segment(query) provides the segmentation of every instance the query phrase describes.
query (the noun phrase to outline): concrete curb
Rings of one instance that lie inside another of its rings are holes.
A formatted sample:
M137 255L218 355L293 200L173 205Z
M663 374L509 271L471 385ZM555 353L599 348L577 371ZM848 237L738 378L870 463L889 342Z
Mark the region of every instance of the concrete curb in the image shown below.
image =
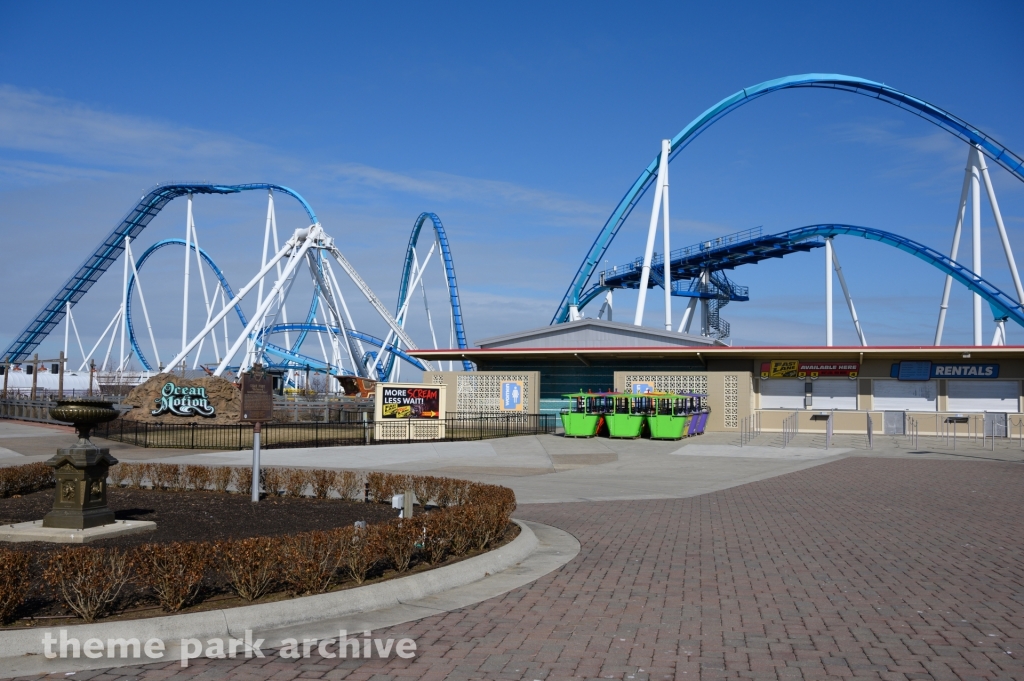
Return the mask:
M169 642L187 638L243 638L246 631L277 630L391 608L470 584L501 572L525 560L538 548L538 538L528 524L514 520L521 530L517 538L505 546L455 564L384 582L326 594L296 598L285 601L202 612L135 620L86 624L63 627L3 631L0 635L0 676L23 674L42 667L52 670L60 668L79 669L90 667L107 667L172 661L178 659L170 648L162 658L120 659L46 659L43 654L42 639L48 633L56 640L64 630L66 637L83 641L94 638L104 641L117 638L158 639Z

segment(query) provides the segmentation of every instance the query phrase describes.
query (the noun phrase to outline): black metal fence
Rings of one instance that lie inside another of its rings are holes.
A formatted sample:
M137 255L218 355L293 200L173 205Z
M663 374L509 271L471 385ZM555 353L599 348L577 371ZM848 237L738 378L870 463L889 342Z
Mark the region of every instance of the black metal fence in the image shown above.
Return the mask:
M196 423L188 424L155 424L118 419L97 427L92 436L142 447L237 450L253 448L253 426L249 424L216 425ZM405 438L395 436L396 420L388 419L388 439L377 440L374 421L340 423L336 422L265 423L261 429L261 449L386 444L423 441L412 437L412 420L408 420L410 427ZM515 415L482 415L450 417L433 423L443 424L443 436L432 441L462 441L554 433L558 416L549 414L519 414Z

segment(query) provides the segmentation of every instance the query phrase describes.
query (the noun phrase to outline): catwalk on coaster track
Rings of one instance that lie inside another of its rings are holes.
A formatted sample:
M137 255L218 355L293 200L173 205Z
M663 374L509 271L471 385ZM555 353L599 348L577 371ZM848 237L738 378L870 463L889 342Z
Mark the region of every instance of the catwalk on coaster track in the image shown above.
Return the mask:
M912 254L963 284L988 302L996 318L1009 319L1024 326L1021 303L950 258L926 246L881 230L843 225L816 225L776 235L738 240L734 250L740 255L734 256L728 249L676 256L680 251L671 253L669 270L684 279L698 277L701 263L715 271L824 245L811 241L814 237L850 234L877 241ZM838 74L805 74L768 81L742 90L724 99L701 114L669 141L669 159L673 158L712 124L733 110L762 96L785 89L816 88L844 91L862 95L899 107L923 118L961 139L1003 167L1018 179L1024 181L1024 160L995 140L960 118L936 106L880 83ZM616 288L639 288L641 270L623 272L637 263L598 274L597 267L628 216L646 191L656 182L662 159L660 153L642 172L614 209L584 258L552 319L551 324L566 322L601 293ZM685 290L675 281L671 294L710 297L706 292ZM658 283L657 264L664 273L664 263L656 260L650 263L651 284ZM591 283L597 273L600 281Z
M273 191L290 196L300 203L312 226L299 231L276 257L279 262L284 254L293 259L308 250L314 293L304 322L267 323L278 313L263 309L264 322L262 326L245 314L239 302L259 282L262 299L262 278L272 270L265 252L263 272L236 294L213 258L192 239L164 239L147 248L137 260L132 257L130 269L126 262L123 325L132 352L146 371L155 369L139 344L132 319L133 294L141 268L154 253L169 246L188 247L216 276L212 300L216 303L218 283L224 305L216 319L220 320L232 309L246 333L248 363L266 354L276 359L270 365L340 374L368 375L372 370L377 378L386 378L396 372L396 357L420 370L432 370L431 364L413 357L403 350L417 348L404 330L412 296L418 285L427 304L422 274L436 247L439 251L451 313L450 344L466 349L466 337L453 260L448 239L439 217L432 213L422 213L415 222L405 257L396 312L392 317L323 231L311 206L296 191L276 184L215 185L201 182L161 185L149 190L57 292L4 353L2 360L16 362L25 360L118 258L126 254L126 244L138 237L160 211L175 198L189 196L189 235L197 234L191 226L191 196L201 194L230 194L261 189L270 192L266 243L269 239L272 218L276 242L276 220L273 216ZM355 328L324 254L333 256L391 328L384 340ZM346 338L351 349L352 369L343 368L340 361L319 360L302 352L302 344L310 333ZM428 221L433 227L433 245L421 263L416 251L423 225ZM297 333L297 339L286 347L270 342L271 335ZM210 330L205 329L189 346L204 342ZM335 319L333 324L317 323L317 314ZM230 357L221 360L216 373L224 370ZM116 315L108 330L121 324ZM435 348L438 344L431 321L430 326ZM208 322L213 310L208 300ZM278 263L278 286L281 282L281 269ZM378 349L365 351L363 343ZM471 371L472 365L464 362L464 368ZM338 302L345 308L343 318Z

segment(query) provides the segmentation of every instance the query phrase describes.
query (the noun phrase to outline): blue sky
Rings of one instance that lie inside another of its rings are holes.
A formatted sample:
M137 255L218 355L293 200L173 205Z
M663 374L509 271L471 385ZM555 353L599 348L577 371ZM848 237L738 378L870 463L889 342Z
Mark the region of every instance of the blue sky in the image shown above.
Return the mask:
M881 81L943 107L1024 154L1024 69L1019 55L1024 6L1014 2L754 3L411 3L381 4L175 3L172 8L138 3L3 3L0 30L0 235L4 237L0 338L5 346L150 185L177 179L285 184L303 193L359 272L389 306L393 305L409 230L420 211L436 211L449 231L470 340L546 324L591 242L618 200L661 145L707 107L745 86L800 72L835 72ZM844 222L891 230L948 252L967 147L947 133L905 112L847 93L799 90L765 97L720 120L672 163L673 245L758 226L773 232L821 222ZM943 276L905 255L858 239L835 241L871 344L928 344L932 338ZM751 288L751 301L726 307L735 344L820 344L824 338L823 259L819 251L737 270L732 277ZM265 196L198 197L199 237L237 288L254 273L262 244ZM142 276L161 347L180 343L181 252L154 257ZM121 273L116 265L75 310L86 346L93 343L116 309ZM999 167L991 171L1013 245L1024 253L1024 187ZM645 197L609 251L609 264L626 262L642 253L651 196ZM988 207L984 204L984 276L1013 291ZM171 203L143 235L140 246L184 234L184 201ZM970 298L955 289L945 341L970 343ZM359 327L381 335L384 327L354 291L346 291ZM284 233L304 224L296 204L280 199L277 217ZM836 285L836 343L856 342ZM635 294L616 297L617 319L631 319ZM409 324L418 343L429 345L422 310ZM443 283L435 269L427 291L439 310ZM660 302L650 302L645 321L660 326ZM195 289L190 324L198 329L201 294ZM56 352L63 338L49 340L40 352ZM960 260L970 262L970 240L964 240Z

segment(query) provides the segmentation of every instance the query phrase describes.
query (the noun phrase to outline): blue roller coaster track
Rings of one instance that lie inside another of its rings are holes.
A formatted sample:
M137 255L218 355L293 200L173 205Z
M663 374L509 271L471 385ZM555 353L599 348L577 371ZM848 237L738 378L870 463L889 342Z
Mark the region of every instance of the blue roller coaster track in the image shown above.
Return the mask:
M396 315L400 313L404 302L412 293L409 289L413 275L414 253L424 224L428 218L433 226L440 248L452 312L456 343L458 348L463 349L468 348L452 255L445 230L439 217L433 213L423 212L417 218L410 236L401 276ZM393 358L389 356L384 375L390 376ZM473 365L468 361L463 360L463 366L466 371L473 371Z
M821 224L803 227L772 235L762 235L759 229L728 236L707 242L708 248L690 247L673 251L669 260L669 267L675 283L699 277L702 270L719 271L799 252L805 252L825 244L815 239L840 235L856 236L881 243L908 253L947 274L988 302L995 319L1009 319L1024 327L1024 306L986 280L947 256L925 245L893 233L867 227L839 224ZM587 290L580 298L582 307L607 290L618 288L637 288L641 270L635 261L601 272L601 282ZM673 287L673 295L693 295L689 292ZM656 267L663 271L664 265L662 261L652 262L652 273Z
M148 191L73 274L3 353L3 361L17 362L26 359L46 336L56 327L65 316L68 303L73 305L78 302L99 278L124 251L125 236L135 239L164 207L173 199L190 194L230 194L255 190L271 190L289 195L299 201L313 225L319 222L312 208L297 192L283 186L263 183L235 185L217 185L205 183L176 183L156 186Z
M1024 181L1024 160L995 140L960 118L936 106L880 83L838 74L803 74L769 81L744 89L721 101L696 118L671 140L670 160L712 124L733 110L760 97L776 91L798 88L820 88L850 92L870 97L908 111L925 119L970 144L975 145L985 154L1020 180ZM581 264L551 321L552 324L568 321L570 306L582 307L584 291L602 258L624 222L640 199L655 180L661 154L659 153L628 190L608 219Z

